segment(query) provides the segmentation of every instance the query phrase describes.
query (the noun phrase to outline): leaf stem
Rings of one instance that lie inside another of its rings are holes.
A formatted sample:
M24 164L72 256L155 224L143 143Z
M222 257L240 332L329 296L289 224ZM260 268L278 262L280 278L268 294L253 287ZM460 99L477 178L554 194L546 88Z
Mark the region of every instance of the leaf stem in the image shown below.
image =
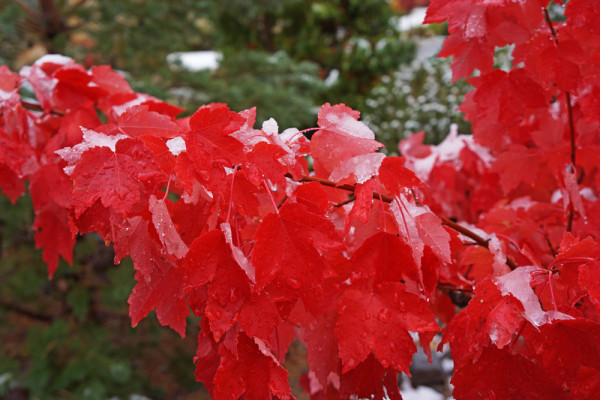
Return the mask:
M279 213L279 211L278 206L272 194L267 182L265 178L263 178L263 183L269 196L271 200L275 210L278 215Z

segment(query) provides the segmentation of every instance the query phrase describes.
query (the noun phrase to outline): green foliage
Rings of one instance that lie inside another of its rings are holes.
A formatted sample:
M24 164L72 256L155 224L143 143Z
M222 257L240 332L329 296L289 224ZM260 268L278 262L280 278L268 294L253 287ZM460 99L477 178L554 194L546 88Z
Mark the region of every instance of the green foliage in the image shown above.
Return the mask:
M228 104L231 109L238 111L252 107L257 107L257 121L261 122L274 117L281 127L307 127L312 125L316 119L316 110L313 100L324 90L324 85L318 74L318 67L312 62L297 62L281 52L272 55L259 51L243 51L225 53L218 70L194 73L179 69L173 76L175 86L183 87L170 90L169 95L182 107L192 109L195 105L213 102L223 102Z
M14 2L6 0L0 0L0 8L3 12L0 12L0 64L7 64L16 58L20 52L24 50L27 46L27 41L22 37L20 35L19 29L17 28L18 24L22 22L24 17L23 13L20 7Z
M19 389L32 399L104 399L111 397L126 399L133 394L142 394L151 398L164 398L167 392L191 393L200 389L189 370L189 358L182 355L194 351L194 333L190 332L190 340L183 341L175 333L161 328L150 317L135 329L131 328L127 310L127 299L134 285L132 265L112 266L113 253L95 235L88 235L78 240L75 251L75 261L72 269L62 262L54 279L49 280L39 251L34 248L32 232L28 228L32 222L31 203L29 196L21 197L15 206L10 206L5 196L0 196L0 210L9 210L0 212L0 237L2 241L0 265L0 339L3 344L0 348L0 397ZM177 389L166 387L160 380L171 382ZM131 264L127 258L123 263Z
M152 72L155 80L157 72L161 74L160 79L169 79L170 72L167 68L166 55L175 51L186 51L213 47L214 37L210 22L206 17L211 2L188 0L167 2L160 0L126 0L117 2L109 0L96 0L87 13L94 22L86 24L85 32L94 40L92 50L95 64L109 64L132 73L137 78Z
M334 99L338 102L344 102L353 107L362 107L362 98L383 74L391 71L412 58L415 46L409 41L403 40L394 23L392 10L386 0L306 0L266 0L255 2L240 0L225 0L217 3L213 10L219 48L234 48L262 49L269 52L284 51L294 60L311 60L321 67L321 77L326 77L333 70L339 71L339 78L327 91L321 101Z
M448 59L427 59L420 62L415 62L410 65L404 66L394 73L383 77L381 83L371 91L366 101L365 111L363 117L368 125L372 127L378 138L386 147L387 153L397 153L397 143L409 135L424 130L426 134L426 142L431 143L438 143L449 133L450 125L454 123L458 124L460 132L470 132L470 126L463 118L461 113L456 110L464 99L465 93L470 90L471 86L463 80L453 84Z

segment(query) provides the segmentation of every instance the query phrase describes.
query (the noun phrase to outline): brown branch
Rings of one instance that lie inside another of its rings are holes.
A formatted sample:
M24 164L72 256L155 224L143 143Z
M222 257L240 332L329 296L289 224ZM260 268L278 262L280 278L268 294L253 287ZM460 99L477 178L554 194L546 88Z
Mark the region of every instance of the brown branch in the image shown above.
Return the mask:
M442 222L442 224L456 231L469 238L474 240L476 244L489 249L488 241L469 229L452 221L449 219L438 215ZM354 193L355 189L355 185L343 184L338 186L335 182L321 178L309 176L302 176L299 181L302 182L317 182L325 186L340 189ZM373 192L372 197L377 200L381 199L383 202L390 203L393 201L393 197ZM506 263L512 271L518 267L513 260L507 257ZM290 174L286 174L287 177L293 180L293 176Z
M575 170L574 173L576 173L576 140L575 142L576 136L572 107L571 102L571 96L569 92L565 92L567 109L568 115L569 124L570 140L570 151L571 161Z
M556 31L555 30L549 15L548 11L546 7L543 8L544 16L545 20L550 29L550 30L555 42L555 44L558 44L558 40Z
M48 315L39 313L13 303L2 300L0 300L0 306L8 311L14 312L28 317L37 320L45 322L52 322L53 318Z
M570 158L575 174L577 174L576 157L576 136L573 113L571 102L571 95L569 91L565 91L566 102L570 137ZM549 28L554 41L555 45L559 43L556 31L550 18L547 8L543 8L545 20ZM569 207L569 213L567 219L567 225L566 230L571 233L574 216L574 209L571 204Z
M30 99L21 99L21 103L23 107L30 110L39 111L44 111L40 103L34 100ZM51 110L50 113L53 114L60 116L64 116L65 115L62 111Z

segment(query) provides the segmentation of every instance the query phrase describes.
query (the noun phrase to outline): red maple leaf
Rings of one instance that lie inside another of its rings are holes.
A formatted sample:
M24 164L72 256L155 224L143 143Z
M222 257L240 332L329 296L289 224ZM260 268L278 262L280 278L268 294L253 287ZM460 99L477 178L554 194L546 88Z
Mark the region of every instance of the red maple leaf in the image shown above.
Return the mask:
M320 253L340 246L340 242L330 221L319 215L309 212L303 205L286 203L280 209L278 213L267 215L260 224L255 235L255 243L252 253L252 262L256 268L256 283L259 290L263 288L276 277L288 285L291 290L298 291L308 307L324 294L322 283L325 269L325 263Z
M282 400L293 398L287 379L288 373L265 347L260 340L250 338L245 333L240 333L237 339L236 356L222 344L219 351L222 357L221 362L214 378L214 400L235 400L245 394L245 399L254 400L275 397Z
M164 326L169 326L184 337L186 328L186 318L189 314L189 306L184 293L184 268L179 267L167 261L157 260L152 260L153 269L151 274L144 277L139 274L136 276L137 284L133 289L128 301L129 305L129 314L134 328L150 311L155 310L159 322Z
M472 399L483 398L493 400L500 400L524 396L524 398L541 400L550 399L568 399L562 388L549 376L544 368L529 359L492 347L485 348L477 361L463 366L455 370L455 374L452 379L454 387L453 396L460 399ZM490 371L494 371L494 379L488 379Z
M335 330L339 345L339 353L343 367L343 373L351 370L368 357L372 352L384 368L391 366L398 371L409 373L409 366L412 359L412 355L416 350L415 343L407 331L423 332L438 331L438 327L434 316L425 300L411 293L406 292L404 284L398 283L383 283L375 286L373 292L360 290L346 290L342 295L339 301L337 310L339 315Z
M210 170L213 162L229 167L242 164L244 159L243 144L236 139L230 134L242 126L244 120L236 113L231 111L224 105L203 106L190 118L189 122L191 131L184 136L188 156L193 163L198 173L205 173Z
M337 168L345 162L356 156L372 153L381 147L381 143L374 140L374 133L363 123L358 121L359 113L342 104L332 106L328 103L323 105L319 112L318 124L320 128L311 138L311 154L314 160L314 169L317 174L326 178Z
M117 124L120 131L130 136L134 137L147 135L167 138L171 138L182 133L182 131L179 127L170 117L153 111L149 111L149 105L139 105L128 108L126 112L119 116Z
M75 244L75 236L71 231L68 218L69 210L59 206L54 203L50 203L42 208L37 210L33 226L35 233L34 240L35 238L36 248L43 248L43 259L48 267L48 275L51 278L57 269L59 257L60 256L69 263L72 263L73 252L73 248Z
M76 216L79 216L99 198L105 207L110 207L123 215L130 211L135 204L139 202L142 197L141 193L145 192L141 179L164 178L164 174L155 162L153 153L145 147L139 140L124 139L117 142L114 151L107 147L94 147L83 153L81 160L76 165L72 175L74 183L73 194L74 207Z

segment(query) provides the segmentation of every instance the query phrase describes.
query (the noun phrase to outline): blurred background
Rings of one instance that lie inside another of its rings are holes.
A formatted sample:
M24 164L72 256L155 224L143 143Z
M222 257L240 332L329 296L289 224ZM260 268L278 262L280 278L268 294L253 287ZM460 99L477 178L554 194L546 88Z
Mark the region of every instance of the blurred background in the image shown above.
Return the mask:
M307 128L315 126L318 107L325 102L344 103L362 112L360 117L373 129L388 154L397 154L399 140L424 129L426 143L439 143L455 122L461 132L469 132L469 126L456 110L470 86L464 80L452 84L448 61L435 59L447 30L445 25L420 26L428 0L179 0L0 0L0 62L16 71L47 53L66 54L88 67L108 63L123 73L136 91L149 93L186 109L186 116L208 102L226 102L235 111L257 106L257 125L272 117L279 123L280 131L288 127ZM31 198L23 196L14 207L0 195L0 399L207 399L205 390L194 380L192 358L195 351L196 322L190 320L188 336L183 340L168 328L161 328L151 315L132 330L127 311L127 298L134 284L131 265L112 266L113 252L92 234L78 239L73 268L63 262L53 280L49 281L39 252L33 246ZM440 393L447 389L445 371L441 366L412 380L436 388ZM291 349L290 374L303 374L303 364L294 360L294 355L303 353L299 345Z

